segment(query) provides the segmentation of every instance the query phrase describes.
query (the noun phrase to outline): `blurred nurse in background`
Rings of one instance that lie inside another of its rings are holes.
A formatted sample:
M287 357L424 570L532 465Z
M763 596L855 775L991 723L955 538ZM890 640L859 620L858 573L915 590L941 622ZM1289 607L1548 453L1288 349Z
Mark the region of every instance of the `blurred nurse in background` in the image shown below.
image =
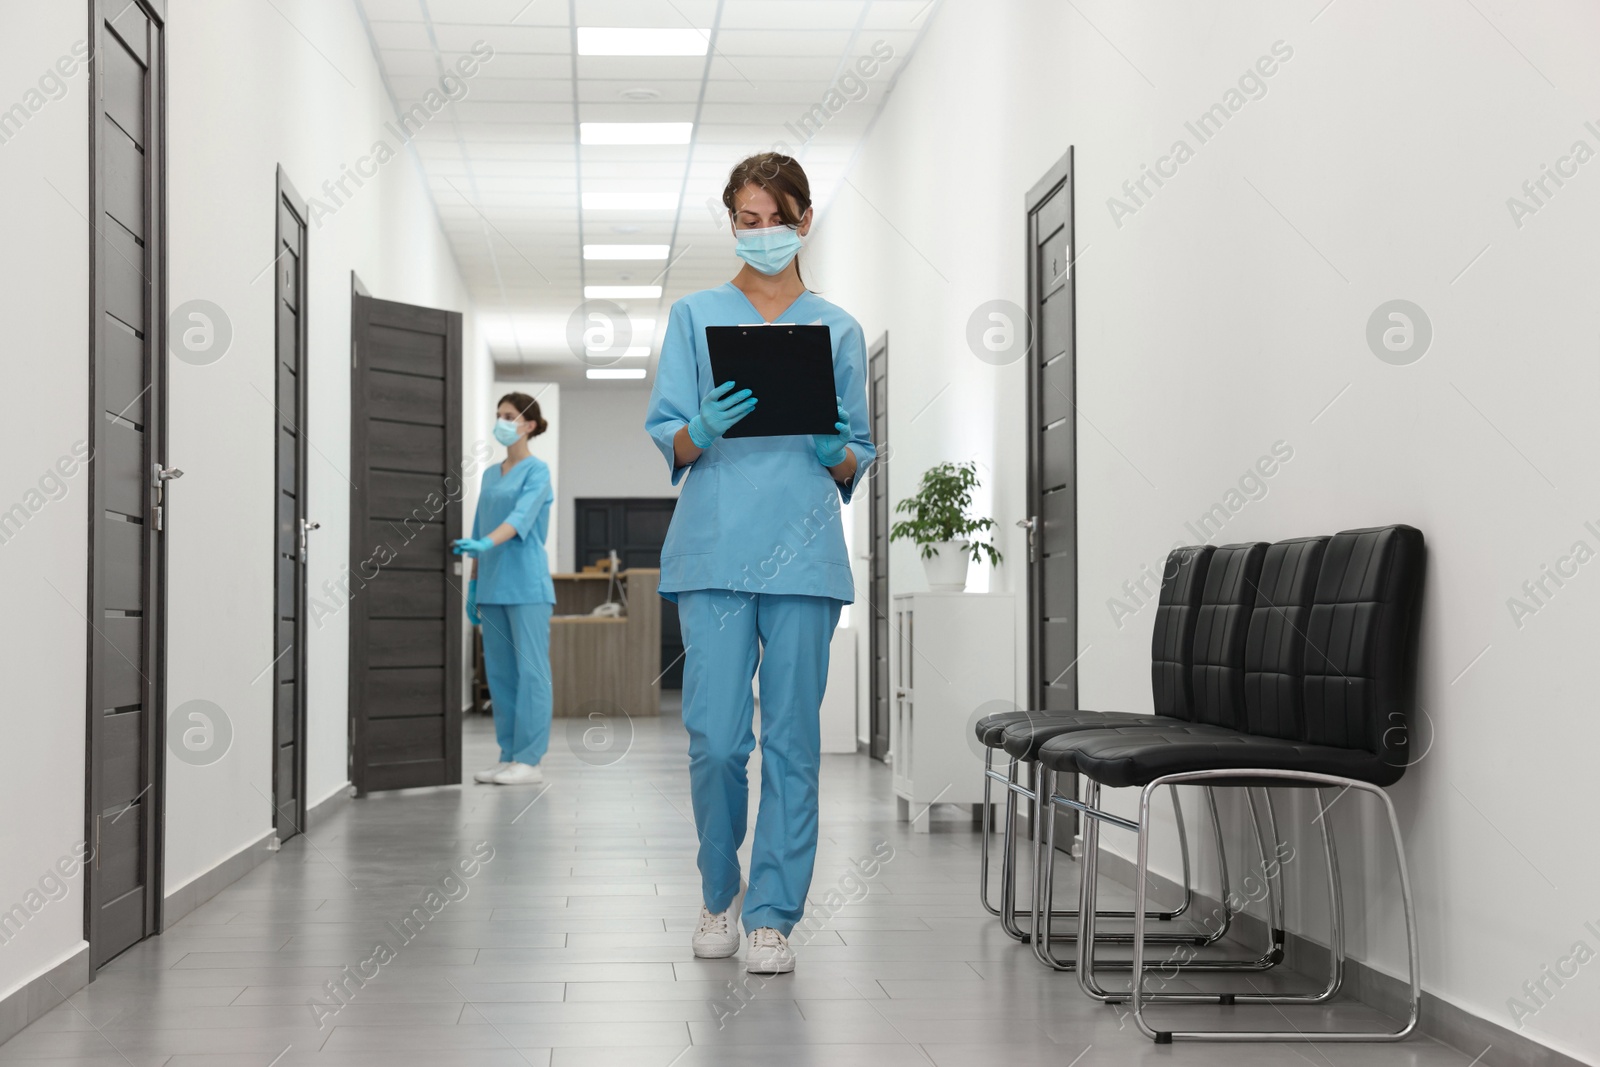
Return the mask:
M549 466L530 453L529 441L549 428L534 397L515 391L500 399L493 431L495 439L509 450L504 461L484 471L471 537L455 541L454 553L472 555L466 606L469 622L481 626L485 666L501 760L474 775L476 782L509 785L543 782L540 763L548 747L553 697L549 652L550 621L555 598L545 547L553 495Z

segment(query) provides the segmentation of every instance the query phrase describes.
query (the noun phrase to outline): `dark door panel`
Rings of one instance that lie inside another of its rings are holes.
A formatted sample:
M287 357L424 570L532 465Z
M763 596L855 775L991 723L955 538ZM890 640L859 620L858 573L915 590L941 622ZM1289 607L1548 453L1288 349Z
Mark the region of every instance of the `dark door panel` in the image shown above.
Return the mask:
M427 425L442 426L443 411L442 407L445 384L442 380L373 370L369 379L371 390L369 398L371 417Z
M169 480L159 475L165 456L166 344L165 332L162 26L145 0L92 0L93 54L88 131L92 178L90 220L91 308L89 574L86 836L96 858L87 866L84 908L91 967L97 968L160 927L164 691L165 524Z
M1029 533L1029 707L1067 711L1077 706L1078 688L1077 566L1075 272L1071 264L1075 252L1073 202L1075 181L1072 149L1027 197L1028 257L1028 316L1037 326L1038 348L1029 362L1028 462L1031 529ZM1076 830L1073 818L1056 812L1058 836L1070 842ZM1071 783L1062 783L1065 792L1075 788Z
M889 540L890 518L888 497L887 464L889 456L887 386L888 362L888 338L886 333L868 352L868 367L871 434L880 459L869 475L869 588L866 608L870 618L869 643L869 753L872 758L884 760L888 754L891 707L889 660Z
M386 421L370 417L366 430L375 456L384 466L376 469L443 476L446 464L446 449L445 434L441 428ZM434 485L442 484L437 476Z
M446 473L461 471L461 315L358 296L353 296L351 567L367 584L351 602L350 680L351 776L358 792L460 782L461 653L464 585L459 560L448 553L448 539L463 529L459 484Z
M677 499L669 498L584 498L575 500L576 564L579 569L608 557L609 551L617 551L621 568L659 569L661 550ZM681 688L684 649L676 604L663 600L661 604L661 686L666 689Z
M371 471L368 484L369 514L373 520L389 520L404 519L417 513L418 517L426 519L430 513L426 509L430 505L437 507L442 487L438 478L388 471Z
M276 833L281 843L302 831L305 815L305 768L303 739L306 733L305 688L295 681L303 676L307 652L306 613L306 569L310 530L306 494L307 443L299 429L306 425L309 398L302 372L308 334L305 267L308 251L307 207L280 166L277 170L275 213L277 221L276 285L273 290L276 358L276 478L277 534L274 553L277 572L274 618L279 642L274 665L275 702L272 774Z
M385 568L366 587L365 594L369 599L368 611L371 618L421 618L442 619L445 612L448 588L444 574L432 570L404 571Z

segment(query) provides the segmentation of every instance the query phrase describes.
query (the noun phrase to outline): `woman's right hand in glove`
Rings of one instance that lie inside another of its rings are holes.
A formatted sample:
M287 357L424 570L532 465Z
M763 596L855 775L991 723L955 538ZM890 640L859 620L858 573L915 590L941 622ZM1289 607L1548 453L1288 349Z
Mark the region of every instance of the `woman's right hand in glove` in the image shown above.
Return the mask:
M695 445L701 449L707 448L718 438L722 437L734 424L754 410L757 400L748 388L729 394L735 387L735 382L729 381L721 384L709 392L701 402L699 413L690 420L687 427L689 436Z

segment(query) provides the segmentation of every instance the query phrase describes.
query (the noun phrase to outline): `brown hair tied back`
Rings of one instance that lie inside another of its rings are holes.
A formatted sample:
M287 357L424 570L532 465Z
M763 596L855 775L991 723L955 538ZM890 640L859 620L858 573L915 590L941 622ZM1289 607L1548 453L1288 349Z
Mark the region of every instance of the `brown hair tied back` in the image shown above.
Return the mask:
M731 215L735 212L736 195L747 185L753 184L770 192L777 204L780 218L785 225L798 227L812 204L808 179L800 163L790 156L775 152L767 152L749 156L732 169L722 195L722 201Z
M517 410L524 421L536 427L529 436L534 437L543 434L548 429L548 422L542 417L539 404L532 396L519 392L511 392L500 398L499 404L509 403Z

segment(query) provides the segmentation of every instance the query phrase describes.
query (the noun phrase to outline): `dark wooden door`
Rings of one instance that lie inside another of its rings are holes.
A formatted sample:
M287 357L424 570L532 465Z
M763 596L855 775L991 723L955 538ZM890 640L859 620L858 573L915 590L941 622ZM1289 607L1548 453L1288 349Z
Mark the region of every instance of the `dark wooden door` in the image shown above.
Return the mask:
M676 503L676 497L659 498L583 498L575 500L576 564L579 569L606 557L609 551L616 550L621 567L659 568L661 551ZM663 600L661 607L661 686L666 689L681 688L684 649L680 624L675 604Z
M461 314L354 296L352 311L351 617L350 644L351 777L357 792L460 783L461 757L463 583L459 558L450 554L449 543L462 529L462 481L461 442Z
M873 758L883 760L889 751L891 705L889 662L890 639L889 560L889 536L890 523L886 464L889 458L887 388L888 358L888 338L887 333L872 346L868 356L869 400L872 438L880 458L869 477L869 582L868 609L870 621L869 649L870 665L869 755Z
M96 0L91 9L95 37L90 139L92 168L91 301L90 522L87 837L93 855L87 866L86 921L91 966L97 967L159 928L161 801L164 688L165 528L172 473L165 468L165 329L163 142L163 35L158 9L126 0Z
M274 295L276 322L276 458L275 628L277 645L274 666L275 715L273 780L276 833L283 842L302 830L305 811L305 706L306 636L305 629L306 565L310 527L306 507L306 447L301 428L306 425L307 397L304 374L307 330L306 285L307 206L279 167L277 177L277 279Z
M1077 618L1075 320L1072 151L1031 192L1027 202L1029 319L1034 325L1027 361L1029 369L1029 492L1033 525L1029 533L1031 707L1055 710L1077 707Z

